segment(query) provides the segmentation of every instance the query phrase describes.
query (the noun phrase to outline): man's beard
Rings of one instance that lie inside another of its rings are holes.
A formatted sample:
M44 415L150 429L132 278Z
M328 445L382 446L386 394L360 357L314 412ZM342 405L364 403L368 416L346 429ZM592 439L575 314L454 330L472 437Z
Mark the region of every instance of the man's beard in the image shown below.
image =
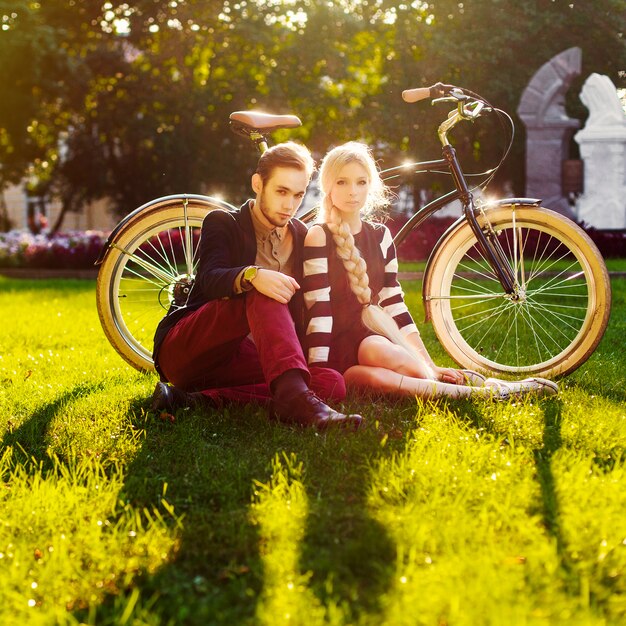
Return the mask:
M266 207L265 198L265 190L263 190L259 198L259 202L255 203L259 211L272 226L277 227L281 227L285 226L286 222L278 222L268 214L265 208Z

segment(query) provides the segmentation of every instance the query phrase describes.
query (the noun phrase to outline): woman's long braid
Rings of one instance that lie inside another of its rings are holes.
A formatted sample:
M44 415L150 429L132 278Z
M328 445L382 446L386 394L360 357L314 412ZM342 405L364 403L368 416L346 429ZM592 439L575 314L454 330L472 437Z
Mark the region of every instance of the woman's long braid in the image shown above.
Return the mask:
M383 309L379 305L371 303L372 297L366 263L362 257L354 241L354 237L347 223L341 220L337 222L327 222L327 226L333 237L336 247L336 251L346 270L350 287L359 302L363 306L362 317L363 324L373 332L386 337L394 343L404 348L409 354L413 355L413 350L400 331L394 319Z
M327 225L333 237L336 247L337 254L342 261L347 273L351 289L357 298L360 304L364 306L371 304L371 290L369 286L369 277L367 273L367 266L354 242L354 238L347 223L341 220L339 223L328 223Z

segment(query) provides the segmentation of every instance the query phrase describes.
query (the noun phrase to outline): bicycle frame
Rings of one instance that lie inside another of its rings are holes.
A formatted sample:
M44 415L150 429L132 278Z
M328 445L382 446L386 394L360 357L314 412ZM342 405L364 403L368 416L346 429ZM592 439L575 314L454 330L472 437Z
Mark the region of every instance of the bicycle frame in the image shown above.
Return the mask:
M439 126L438 135L443 146L442 150L443 158L438 160L414 163L388 169L381 172L383 179L388 180L390 172L417 167L413 174L439 171L443 167L449 171L454 181L455 189L426 204L412 216L396 235L394 242L397 248L412 229L418 226L436 212L454 200L461 200L464 216L459 219L467 221L476 237L479 248L492 268L506 294L515 299L515 279L513 271L493 232L487 225L484 231L478 223L476 216L477 212L472 193L467 184L454 148L450 144L446 135L459 121L476 119L483 107L482 103L473 109L467 108L463 101L459 101L457 110ZM525 204L535 204L539 201L531 199L523 199Z

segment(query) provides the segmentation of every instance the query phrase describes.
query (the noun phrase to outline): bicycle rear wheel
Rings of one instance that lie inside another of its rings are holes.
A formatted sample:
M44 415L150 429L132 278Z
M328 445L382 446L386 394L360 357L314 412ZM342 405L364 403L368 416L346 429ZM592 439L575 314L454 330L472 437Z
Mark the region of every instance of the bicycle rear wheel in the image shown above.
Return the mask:
M203 219L209 211L217 209L233 209L230 205L205 196L178 195L158 199L146 206L115 235L98 273L96 292L98 313L105 334L114 348L127 363L142 371L154 371L152 355L153 339L157 325L172 305L183 305L195 278L198 259L198 246Z
M583 230L562 215L543 208L506 205L486 211L478 220L483 228L490 224L497 235L497 239L515 274L516 290L512 296L505 294L496 276L478 248L474 233L466 222L460 223L435 250L426 272L424 288L426 310L440 342L453 359L463 367L490 371L498 374L555 376L569 373L586 361L598 345L608 323L611 301L609 276L599 251Z

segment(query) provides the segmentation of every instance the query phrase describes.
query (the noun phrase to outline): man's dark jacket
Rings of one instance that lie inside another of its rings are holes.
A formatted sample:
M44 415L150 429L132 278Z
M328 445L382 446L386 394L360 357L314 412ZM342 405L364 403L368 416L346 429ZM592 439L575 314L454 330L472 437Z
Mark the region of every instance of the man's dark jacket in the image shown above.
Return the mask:
M250 212L251 201L247 201L240 209L231 211L219 210L210 211L204 219L201 231L198 271L186 305L179 308L172 306L157 328L154 339L153 357L157 371L161 374L158 364L158 351L166 335L179 321L211 300L244 297L244 294L235 294L233 287L236 277L246 267L255 264L257 248L255 233ZM307 228L300 220L292 219L288 225L293 235L293 265L296 281L301 284L303 265L303 249ZM302 291L298 289L288 304L299 336L303 336L304 314Z

